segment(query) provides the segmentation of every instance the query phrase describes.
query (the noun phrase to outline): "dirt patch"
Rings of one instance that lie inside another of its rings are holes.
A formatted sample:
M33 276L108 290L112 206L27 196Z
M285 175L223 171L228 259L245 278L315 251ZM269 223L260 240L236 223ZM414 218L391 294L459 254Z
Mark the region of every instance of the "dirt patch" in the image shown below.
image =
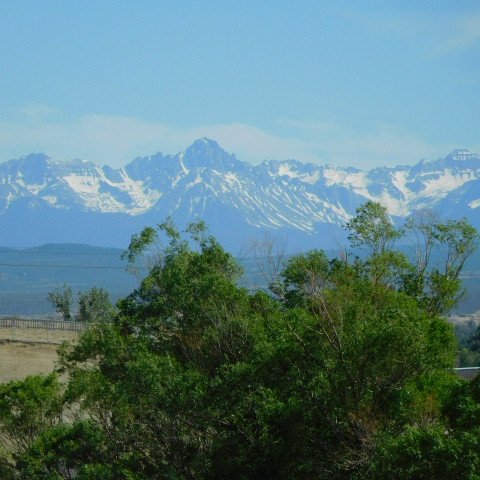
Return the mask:
M57 352L59 345L65 341L75 341L78 337L78 332L62 331L49 331L42 329L7 328L0 328L0 383L21 379L33 374L43 374L50 373L56 366L58 359Z
M14 342L3 340L0 343L0 383L7 382L11 380L18 380L33 374L49 373L54 369L58 359L57 355L58 345L41 343Z
M50 343L59 345L64 341L75 341L78 337L78 333L73 331L50 330L46 329L33 329L13 327L0 327L0 340L41 343Z

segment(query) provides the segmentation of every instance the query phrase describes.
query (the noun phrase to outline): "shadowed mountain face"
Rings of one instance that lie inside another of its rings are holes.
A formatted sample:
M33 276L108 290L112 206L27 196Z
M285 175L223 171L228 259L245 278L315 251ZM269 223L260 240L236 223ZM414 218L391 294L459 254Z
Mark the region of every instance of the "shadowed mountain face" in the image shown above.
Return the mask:
M290 250L331 245L343 236L341 225L353 215L357 207L369 198L385 204L393 217L406 217L415 210L427 207L436 208L447 217L467 217L475 226L480 227L480 156L464 150L455 150L443 159L428 162L423 160L413 166L383 167L367 171L350 168L306 164L293 160L264 162L259 165L251 165L226 152L214 141L204 138L195 142L183 152L173 155L157 154L136 159L123 168L100 167L87 161L58 162L42 154L32 154L0 164L0 245L30 246L50 242L78 242L99 245L126 247L131 235L146 225L158 223L170 216L181 226L200 217L208 223L212 232L232 251L238 251L249 238L261 236L264 229L287 239Z

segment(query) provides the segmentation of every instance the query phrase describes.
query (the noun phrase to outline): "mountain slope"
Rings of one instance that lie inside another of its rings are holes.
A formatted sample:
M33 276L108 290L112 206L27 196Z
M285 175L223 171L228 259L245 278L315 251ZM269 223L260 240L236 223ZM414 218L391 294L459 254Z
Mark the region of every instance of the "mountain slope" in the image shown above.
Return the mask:
M76 242L125 247L131 235L146 225L157 223L171 215L180 226L201 217L209 224L213 233L231 249L238 250L247 239L259 235L261 230L270 230L289 239L292 249L331 244L334 237L341 235L341 225L353 215L357 207L368 199L381 201L395 217L406 217L416 209L432 207L451 217L467 216L474 225L480 226L480 156L464 150L456 150L444 158L434 161L421 161L413 166L383 167L367 171L323 165L306 164L293 160L264 162L259 165L251 165L226 152L214 141L205 138L195 142L183 152L173 155L157 154L136 159L123 168L101 167L86 161L59 162L42 154L33 154L0 164L0 244L25 246L48 242Z

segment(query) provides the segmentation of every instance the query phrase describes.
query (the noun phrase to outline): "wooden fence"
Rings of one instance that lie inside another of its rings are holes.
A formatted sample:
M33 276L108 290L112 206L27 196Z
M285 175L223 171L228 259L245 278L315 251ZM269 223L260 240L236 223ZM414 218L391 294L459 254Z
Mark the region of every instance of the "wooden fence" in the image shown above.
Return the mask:
M0 317L0 328L14 328L35 329L39 329L61 331L80 332L88 328L88 324L80 322L72 322L53 320L33 318L5 317Z

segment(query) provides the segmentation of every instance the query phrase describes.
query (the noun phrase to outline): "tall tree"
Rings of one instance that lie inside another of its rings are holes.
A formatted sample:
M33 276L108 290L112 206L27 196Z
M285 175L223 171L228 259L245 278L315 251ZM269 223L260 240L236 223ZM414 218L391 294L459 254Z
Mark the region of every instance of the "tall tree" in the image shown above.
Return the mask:
M105 289L94 287L85 292L80 292L78 296L78 309L75 317L76 321L88 323L93 323L109 321L113 319L115 311L110 300L109 294Z
M71 313L73 301L73 293L71 288L68 284L64 284L58 287L53 291L48 294L48 299L57 312L61 315L64 321L72 321L72 313Z

